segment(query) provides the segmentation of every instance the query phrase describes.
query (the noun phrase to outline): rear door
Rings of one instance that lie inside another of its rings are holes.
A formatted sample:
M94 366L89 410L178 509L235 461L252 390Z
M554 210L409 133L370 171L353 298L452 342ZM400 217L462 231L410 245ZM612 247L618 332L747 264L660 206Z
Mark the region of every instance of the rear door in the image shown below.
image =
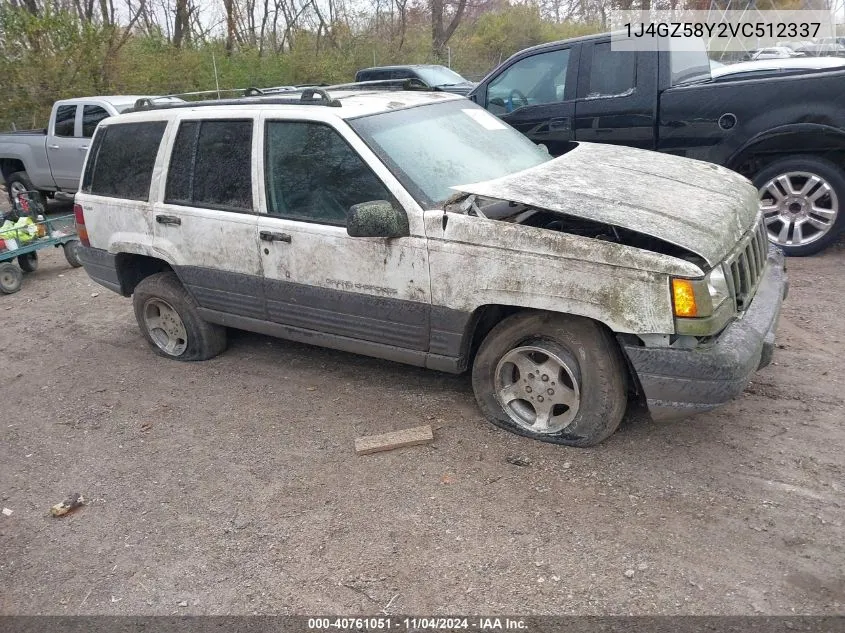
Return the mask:
M295 338L295 332L321 332L320 344L420 364L429 344L430 285L426 244L421 211L405 192L402 202L390 193L402 188L357 136L342 133L328 123L280 118L268 114L263 124L264 150L261 154L263 182L259 231L269 320L290 327L289 334ZM346 211L354 204L384 199L407 211L411 236L390 239L350 237L346 229Z
M54 108L54 115L51 119L47 142L47 154L53 178L57 186L62 189L75 192L78 188L80 176L90 139L83 139L81 135L82 125L82 105L75 103L59 103Z
M585 43L582 48L577 101L575 105L575 140L623 145L648 149L655 149L656 109L658 89L657 84L657 52L647 51L612 51L610 40Z
M204 309L214 312L213 320L224 321L223 315L231 314L260 319L265 317L260 260L258 256L255 207L252 177L254 130L253 117L191 119L189 115L183 115L181 120L175 121L169 134L173 141L165 163L168 167L165 184L158 192L152 218L156 250L167 255L182 282Z
M573 137L573 131L580 45L572 44L549 50L540 51L517 59L489 80L476 94L479 103L537 143L545 144L553 156L566 152Z

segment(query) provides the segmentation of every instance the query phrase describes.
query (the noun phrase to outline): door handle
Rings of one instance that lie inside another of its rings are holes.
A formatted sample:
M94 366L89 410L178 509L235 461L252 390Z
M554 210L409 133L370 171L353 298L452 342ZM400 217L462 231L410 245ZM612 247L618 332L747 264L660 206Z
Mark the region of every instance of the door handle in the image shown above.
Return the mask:
M570 128L570 119L567 117L562 117L560 118L554 118L549 121L549 131L568 131Z
M48 148L51 149L56 150L61 148L59 147L61 146L53 144L55 145L49 145Z
M260 231L259 235L261 240L271 242L278 241L287 243L291 243L291 238L290 234L267 231Z
M175 216L165 215L155 215L156 222L163 225L174 225L176 226L181 225L181 218Z
M89 148L89 146L87 145L83 146L81 146L77 148L81 151L87 151Z

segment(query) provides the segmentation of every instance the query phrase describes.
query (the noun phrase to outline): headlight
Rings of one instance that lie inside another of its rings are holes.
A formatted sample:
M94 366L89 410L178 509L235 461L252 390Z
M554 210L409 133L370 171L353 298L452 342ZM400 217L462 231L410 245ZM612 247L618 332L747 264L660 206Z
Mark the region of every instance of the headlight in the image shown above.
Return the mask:
M712 270L704 280L707 281L708 289L711 299L713 310L716 310L722 303L730 298L730 294L723 267L721 265Z
M671 283L674 313L676 317L687 318L702 318L711 317L730 297L727 281L721 265L713 269L702 279L693 279L673 278Z

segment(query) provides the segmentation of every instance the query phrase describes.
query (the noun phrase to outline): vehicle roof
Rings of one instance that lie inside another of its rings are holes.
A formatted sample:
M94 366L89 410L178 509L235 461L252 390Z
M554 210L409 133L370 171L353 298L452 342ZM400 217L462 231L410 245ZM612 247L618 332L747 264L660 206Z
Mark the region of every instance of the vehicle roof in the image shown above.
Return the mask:
M514 56L526 53L540 51L548 49L553 49L564 43L569 44L579 43L608 38L614 33L610 32L603 32L601 33L593 34L559 40L537 45L521 50L514 54ZM622 33L622 31L616 31L614 32Z
M122 123L131 120L143 120L169 118L179 113L206 113L212 117L223 115L243 115L244 111L280 111L307 114L308 118L321 119L332 117L347 119L390 111L454 100L466 100L461 96L445 92L422 91L364 90L338 90L330 92L330 98L339 100L342 107L330 107L322 104L288 102L279 104L279 100L297 99L300 92L286 93L261 97L253 97L217 104L213 101L197 102L195 106L189 105L173 108L152 108L123 114L120 118ZM467 101L468 108L471 102Z

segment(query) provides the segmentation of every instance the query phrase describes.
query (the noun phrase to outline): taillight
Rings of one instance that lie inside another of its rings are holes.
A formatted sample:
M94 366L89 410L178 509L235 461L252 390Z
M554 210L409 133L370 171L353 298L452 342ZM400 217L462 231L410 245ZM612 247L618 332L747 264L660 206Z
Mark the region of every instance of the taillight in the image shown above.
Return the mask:
M82 245L86 247L90 247L89 239L85 223L83 207L78 204L74 204L74 212L77 234Z

